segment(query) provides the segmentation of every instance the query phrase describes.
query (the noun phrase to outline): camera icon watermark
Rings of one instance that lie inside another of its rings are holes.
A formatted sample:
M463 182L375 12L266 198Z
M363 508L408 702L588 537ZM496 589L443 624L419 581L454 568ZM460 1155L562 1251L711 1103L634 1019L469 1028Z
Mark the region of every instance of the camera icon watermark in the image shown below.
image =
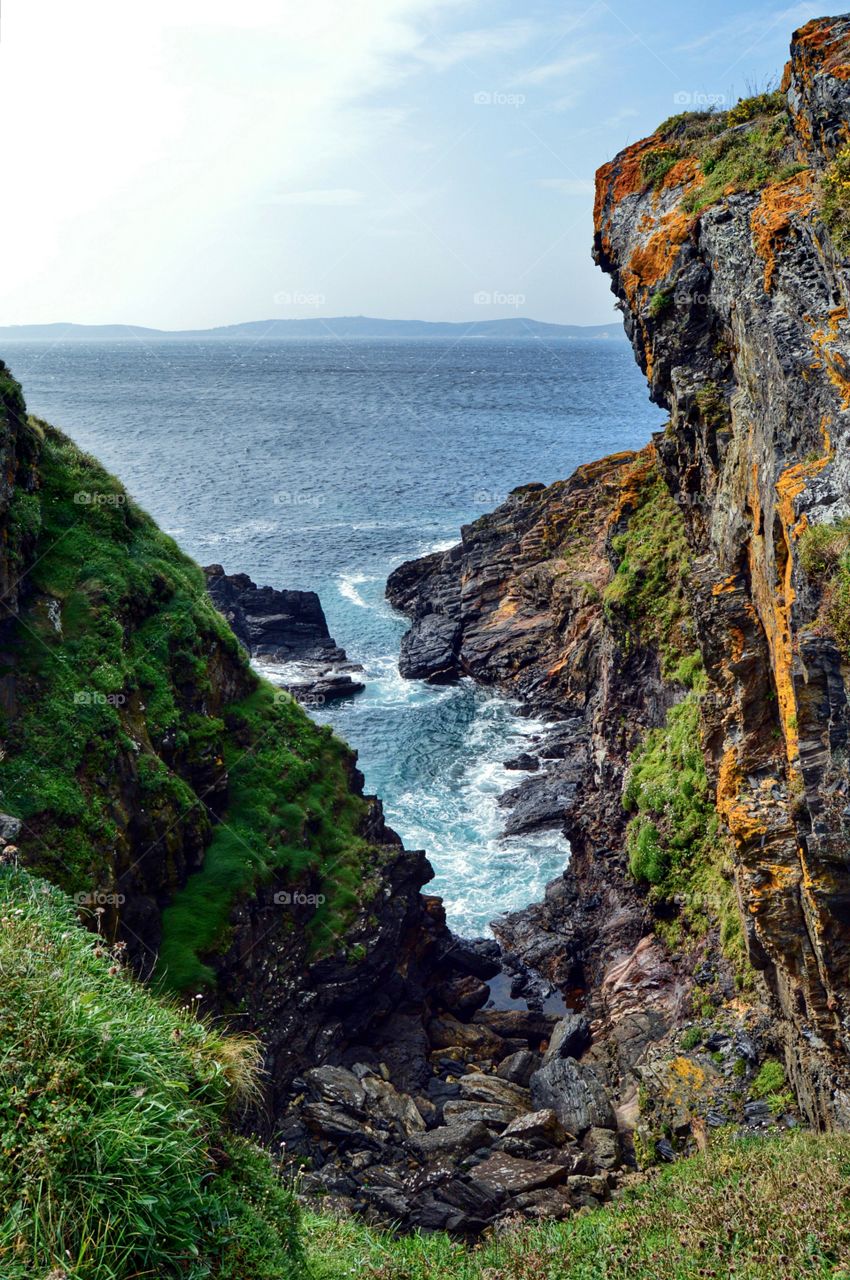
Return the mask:
M274 901L276 905L289 907L302 906L310 906L317 907L323 905L327 900L325 894L310 894L297 891L293 892L287 891L279 891L274 894Z
M497 290L492 291L480 290L473 295L473 304L480 306L507 306L518 308L526 304L526 295L519 293L505 292Z
M521 93L510 93L499 91L478 91L473 96L473 103L478 106L503 106L517 108L523 106L527 100L525 95Z
M116 492L76 491L73 496L73 501L76 505L89 506L101 506L120 507L125 505L127 501L127 494Z
M297 290L282 290L275 293L273 297L274 305L279 306L323 307L327 300L323 293Z

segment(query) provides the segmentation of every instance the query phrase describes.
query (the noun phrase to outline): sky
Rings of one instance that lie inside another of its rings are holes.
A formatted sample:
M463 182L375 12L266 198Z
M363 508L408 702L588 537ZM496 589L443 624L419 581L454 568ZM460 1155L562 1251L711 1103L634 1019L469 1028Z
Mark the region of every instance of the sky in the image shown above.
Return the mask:
M3 122L2 269L0 323L134 323L165 328L203 327L269 317L365 315L434 320L478 320L520 315L562 323L610 323L616 319L608 284L591 261L593 175L598 166L676 111L733 101L781 74L792 30L824 12L807 4L678 3L654 0L176 0L3 0L0 27L0 118Z

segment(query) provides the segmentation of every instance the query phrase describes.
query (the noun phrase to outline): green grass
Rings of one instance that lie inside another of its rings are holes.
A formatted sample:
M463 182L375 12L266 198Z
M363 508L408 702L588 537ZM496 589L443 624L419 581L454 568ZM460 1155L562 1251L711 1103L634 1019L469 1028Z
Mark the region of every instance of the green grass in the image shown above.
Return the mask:
M743 938L732 873L732 857L728 837L722 832L706 770L700 731L700 693L692 688L683 700L668 711L664 726L651 730L631 756L623 797L624 809L634 814L627 827L626 842L630 870L635 879L651 885L655 901L678 901L677 936L669 938L672 943L681 942L680 931L699 937L716 923L722 948L742 975L745 971Z
M439 1234L414 1236L401 1240L370 1230L356 1221L306 1214L305 1229L311 1280L516 1280L691 1280L700 1276L741 1280L827 1280L848 1280L850 1249L850 1136L799 1134L787 1138L719 1143L707 1153L650 1175L626 1191L620 1204L585 1212L563 1224L520 1225L503 1229L474 1249Z
M826 170L820 184L820 208L821 216L830 233L833 243L841 256L845 258L850 256L850 144L841 149Z
M203 574L129 497L119 483L60 433L35 421L29 430L40 453L37 490L17 493L9 520L33 558L20 621L12 622L4 672L15 675L16 706L3 725L6 754L0 761L3 807L23 819L26 862L70 893L113 887L118 869L151 852L152 893L173 892L164 915L159 977L179 991L214 981L213 957L227 945L230 910L238 897L278 872L290 886L324 899L306 926L312 953L331 948L375 887L379 853L358 835L366 804L351 791L352 753L325 728L314 723L291 698L256 678L235 638L208 598ZM207 847L202 867L180 888L180 863Z
M785 96L779 92L766 92L742 99L728 111L682 113L665 121L657 131L664 140L664 146L646 155L659 159L646 161L654 185L656 175L663 167L665 174L676 160L689 156L698 160L703 180L700 186L685 197L684 206L689 212L699 213L729 192L753 191L790 176L805 167L794 159L790 123Z
M799 563L818 589L821 600L816 624L832 635L845 660L850 661L850 518L844 518L833 523L808 526L800 536L797 553Z
M118 958L97 938L77 925L70 903L58 890L21 872L0 868L0 1270L4 1280L133 1280L175 1277L197 1280L299 1280L303 1275L297 1207L266 1153L233 1133L227 1116L256 1092L259 1049L249 1038L225 1036L155 997L125 972Z
M646 186L658 190L663 184L665 178L670 170L682 156L677 148L663 147L646 152L641 156L640 165L641 176Z
M645 644L653 644L659 651L663 673L672 680L678 672L685 672L689 683L697 677L702 665L696 657L693 625L685 590L691 562L682 513L654 466L641 486L637 507L628 518L626 531L614 537L612 546L618 561L616 572L602 595L608 621L624 623L626 644L631 636ZM687 655L693 659L690 665L679 666Z

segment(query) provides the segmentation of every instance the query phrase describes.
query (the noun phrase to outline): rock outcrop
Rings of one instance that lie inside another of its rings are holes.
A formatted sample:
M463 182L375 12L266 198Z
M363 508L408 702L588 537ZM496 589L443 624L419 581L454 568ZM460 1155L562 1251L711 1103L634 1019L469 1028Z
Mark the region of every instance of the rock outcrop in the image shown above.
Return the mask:
M314 705L361 692L365 686L356 676L364 671L362 666L349 661L345 652L331 637L319 597L315 592L276 589L269 586L260 588L245 574L225 574L222 565L214 564L204 569L211 598L251 657L262 663L287 668L280 683L302 701Z
M741 102L729 112L683 114L604 165L597 176L595 258L609 275L652 398L670 411L670 423L643 452L606 459L553 486L525 485L494 513L463 529L459 546L403 566L389 579L388 598L413 621L402 647L402 673L436 681L468 675L519 697L554 722L548 750L534 749L544 769L508 799L558 810L572 848L570 868L538 904L494 924L502 943L562 986L583 990L594 1040L581 1062L600 1065L623 1129L640 1133L640 1109L679 1140L722 1113L752 1127L766 1108L746 1091L760 1054L780 1057L805 1118L822 1127L850 1125L850 776L847 762L850 643L850 406L846 170L850 153L850 18L817 20L795 33L781 91Z

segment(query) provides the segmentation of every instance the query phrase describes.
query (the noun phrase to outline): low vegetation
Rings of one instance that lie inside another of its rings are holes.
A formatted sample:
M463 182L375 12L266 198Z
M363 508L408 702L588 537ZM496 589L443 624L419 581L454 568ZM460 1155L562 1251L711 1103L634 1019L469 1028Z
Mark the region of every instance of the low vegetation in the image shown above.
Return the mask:
M702 182L684 198L687 211L698 213L725 195L736 192L757 190L769 183L783 180L805 167L795 160L791 144L790 119L784 94L780 92L764 92L741 100L729 111L702 111L679 114L668 119L657 130L664 144L643 157L641 173L647 186L660 186L672 166L681 159L693 158L698 164Z
M690 570L690 557L683 516L654 464L636 485L635 508L628 517L625 531L612 538L612 548L618 560L616 572L603 593L603 601L609 620L623 623L627 648L630 635L657 648L661 656L663 674L672 679L679 674L690 684L696 677L701 665L697 656L689 663L682 660L694 655L695 646L692 621L684 586Z
M584 1213L566 1223L508 1227L473 1249L439 1234L399 1239L371 1231L357 1221L307 1215L305 1226L311 1280L530 1280L690 1280L700 1276L741 1280L796 1280L800 1278L848 1280L850 1270L850 1136L801 1134L776 1140L719 1141L708 1153L646 1176L627 1190L619 1204Z
M801 534L797 550L799 563L818 588L821 599L816 625L823 628L833 636L845 660L850 661L850 518L845 518L830 524L809 525Z
M821 216L830 233L833 243L840 254L845 258L850 256L850 144L840 150L832 163L826 170L820 184L820 208Z
M296 889L307 882L320 904L307 930L314 951L332 946L369 890L377 852L358 835L366 804L352 793L350 750L307 716L290 697L257 680L233 635L208 598L203 574L95 461L46 424L33 422L27 431L39 456L37 489L17 489L8 520L17 539L33 544L21 617L11 624L1 674L14 675L16 698L5 702L0 780L6 810L24 819L27 861L70 893L111 888L119 865L138 861L141 846L159 857L159 894L171 861L208 846L202 869L191 876L165 913L159 974L178 991L213 981L208 955L226 946L229 912L236 897L277 872Z
M0 868L0 1272L4 1280L168 1280L300 1280L305 1275L296 1205L265 1151L233 1133L227 1117L252 1098L258 1086L259 1047L247 1037L227 1037L153 996L124 971L119 956L76 923L70 901L56 889L21 872Z

